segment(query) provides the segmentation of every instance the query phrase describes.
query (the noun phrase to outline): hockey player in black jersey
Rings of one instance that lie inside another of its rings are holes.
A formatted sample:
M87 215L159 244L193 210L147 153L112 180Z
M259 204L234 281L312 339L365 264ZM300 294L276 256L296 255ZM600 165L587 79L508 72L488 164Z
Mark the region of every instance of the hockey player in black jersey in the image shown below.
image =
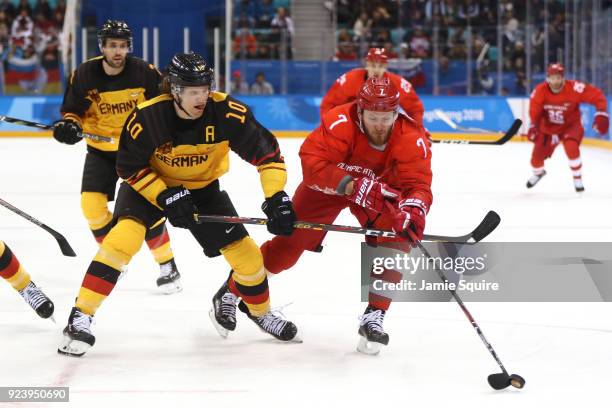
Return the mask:
M192 53L175 55L168 67L168 73L163 82L163 94L139 105L126 121L121 136L117 162L117 172L125 182L121 184L114 213L115 223L88 269L64 333L65 338L58 351L65 354L80 356L96 341L90 329L91 319L104 299L110 294L124 265L128 263L143 241L146 230L165 216L176 227L188 229L209 257L223 255L232 270L221 296L236 301L241 297L248 316L264 331L282 341L298 341L297 326L270 310L268 283L260 250L242 225L215 223L197 224L195 214L237 215L229 195L220 188L219 178L229 170L229 150L233 151L257 168L265 200L263 208L268 218L268 229L274 234L291 234L295 217L290 199L283 190L287 179L285 165L276 139L268 130L258 123L247 106L226 94L213 91L213 72L201 56ZM229 318L215 308L212 315L216 327L221 333Z
M87 153L83 172L81 192L81 205L82 211L97 242L101 243L112 227L112 216L107 203L114 200L118 176L115 169L119 137L126 118L138 104L159 95L161 75L155 67L138 58L129 55L132 49L132 32L124 21L108 20L98 32L99 47L102 55L81 64L70 78L61 109L63 118L54 124L54 138L62 143L74 144L81 140L81 131L112 137L113 142L87 141ZM161 266L157 285L164 293L173 293L181 290L180 277L173 256L165 223L161 222L147 231L146 242L155 260Z

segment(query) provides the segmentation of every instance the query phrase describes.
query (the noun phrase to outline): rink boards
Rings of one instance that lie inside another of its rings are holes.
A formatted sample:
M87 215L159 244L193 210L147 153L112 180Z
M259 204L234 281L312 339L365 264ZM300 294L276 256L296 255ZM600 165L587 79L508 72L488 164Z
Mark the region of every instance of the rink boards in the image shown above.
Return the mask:
M461 126L503 131L507 130L515 118L520 118L524 123L518 134L525 134L529 123L528 117L529 105L529 98L510 98L490 96L485 97L475 96L470 97L436 96L421 96L425 107L424 123L435 139L464 139L492 140L498 138L497 134L487 135L456 132L434 114L434 110L440 109L456 123ZM259 122L273 131L279 137L304 137L319 124L319 107L322 97L309 95L292 95L288 96L237 96L249 105ZM60 117L61 96L20 97L12 97L2 96L0 100L0 114L41 123L51 123ZM597 137L591 127L595 108L589 105L581 105L582 119L586 137L593 140L587 140L584 144L609 147L610 143ZM0 137L49 137L51 133L0 122ZM519 136L513 140L525 140Z

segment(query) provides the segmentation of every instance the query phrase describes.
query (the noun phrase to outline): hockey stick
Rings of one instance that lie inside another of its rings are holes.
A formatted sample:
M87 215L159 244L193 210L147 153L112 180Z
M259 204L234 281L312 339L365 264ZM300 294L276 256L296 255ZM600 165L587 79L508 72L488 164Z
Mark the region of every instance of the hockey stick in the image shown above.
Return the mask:
M424 240L431 241L439 241L455 243L463 243L472 244L478 242L484 238L496 228L500 221L499 215L493 211L489 211L477 227L471 233L456 237L424 234ZM380 237L396 237L396 232L377 229L349 226L333 224L325 224L300 221L294 222L294 228L344 232ZM196 215L195 218L198 223L205 222L215 222L239 224L265 225L268 220L264 218L258 218L234 216L208 215Z
M51 234L56 240L60 247L61 251L63 255L72 257L76 256L76 254L69 244L66 238L62 235L56 231L29 215L5 201L0 198L0 204L6 208L35 224Z
M487 379L490 386L496 390L504 389L511 385L516 388L523 388L525 384L525 380L520 376L516 374L508 374L500 359L490 343L488 342L481 329L455 290L451 289L447 289L451 294L464 313L491 354L503 372L489 375ZM432 257L419 240L418 241L410 229L408 233L418 247L427 258L432 258ZM436 267L435 270L439 277L444 283L448 283L448 281L442 272Z
M460 140L447 139L437 140L432 140L436 143L459 144L468 144L491 145L500 145L504 144L512 138L518 131L522 125L522 120L516 119L511 126L500 139L492 141L482 141ZM455 130L466 131L474 131L480 133L500 133L502 132L488 130L479 128L465 127L458 125L440 109L435 109L434 112L439 118Z
M45 130L51 130L54 128L52 125L48 125L44 124L20 119L6 116L0 116L0 121L29 127L33 127ZM81 132L80 137L100 142L105 142L114 143L114 141L111 137L103 136Z

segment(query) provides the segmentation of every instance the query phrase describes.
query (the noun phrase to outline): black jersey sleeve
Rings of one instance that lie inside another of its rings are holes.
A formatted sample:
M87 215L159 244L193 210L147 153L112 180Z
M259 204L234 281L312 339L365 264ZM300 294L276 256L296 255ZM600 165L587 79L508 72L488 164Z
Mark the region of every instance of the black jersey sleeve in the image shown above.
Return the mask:
M81 123L81 119L89 108L92 102L91 100L87 98L84 84L87 79L86 69L87 67L81 67L73 72L69 79L67 88L66 88L61 109L62 116L64 117Z

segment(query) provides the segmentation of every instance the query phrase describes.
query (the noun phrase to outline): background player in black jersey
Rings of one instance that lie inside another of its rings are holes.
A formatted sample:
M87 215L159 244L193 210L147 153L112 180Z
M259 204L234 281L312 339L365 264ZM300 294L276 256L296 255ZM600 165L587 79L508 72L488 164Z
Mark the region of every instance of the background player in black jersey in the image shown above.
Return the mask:
M98 32L99 47L102 55L85 62L73 73L65 93L61 110L63 118L55 123L53 137L62 143L73 144L81 140L80 133L84 130L90 133L113 137L113 143L87 140L87 153L83 172L81 192L81 209L97 242L101 243L112 227L112 216L107 203L113 201L118 177L115 168L119 137L126 118L138 104L159 95L161 75L155 67L138 58L128 55L132 50L132 32L124 21L108 20ZM175 264L167 230L163 220L146 231L146 242L155 260L161 266L157 285L164 293L173 293L181 290L180 275Z
M296 325L270 310L268 284L260 250L242 225L215 223L196 224L195 214L237 215L228 193L220 189L219 178L229 170L229 153L230 149L257 168L265 198L262 208L268 217L268 230L275 234L291 234L295 217L290 199L283 190L287 179L285 165L276 139L269 131L256 121L247 106L225 94L212 91L213 71L199 54L175 54L163 83L164 94L141 104L127 119L122 132L117 160L117 172L125 181L120 187L114 214L115 223L89 267L64 332L64 340L57 352L75 356L83 355L95 342L90 326L94 313L112 290L123 267L137 251L145 237L145 231L165 216L176 227L189 229L208 257L223 255L233 271L215 298L212 317L218 331L223 335L236 326L235 314L229 317L219 306L222 297L227 304L229 298L236 302L242 297L244 311L261 329L282 341L298 340Z

